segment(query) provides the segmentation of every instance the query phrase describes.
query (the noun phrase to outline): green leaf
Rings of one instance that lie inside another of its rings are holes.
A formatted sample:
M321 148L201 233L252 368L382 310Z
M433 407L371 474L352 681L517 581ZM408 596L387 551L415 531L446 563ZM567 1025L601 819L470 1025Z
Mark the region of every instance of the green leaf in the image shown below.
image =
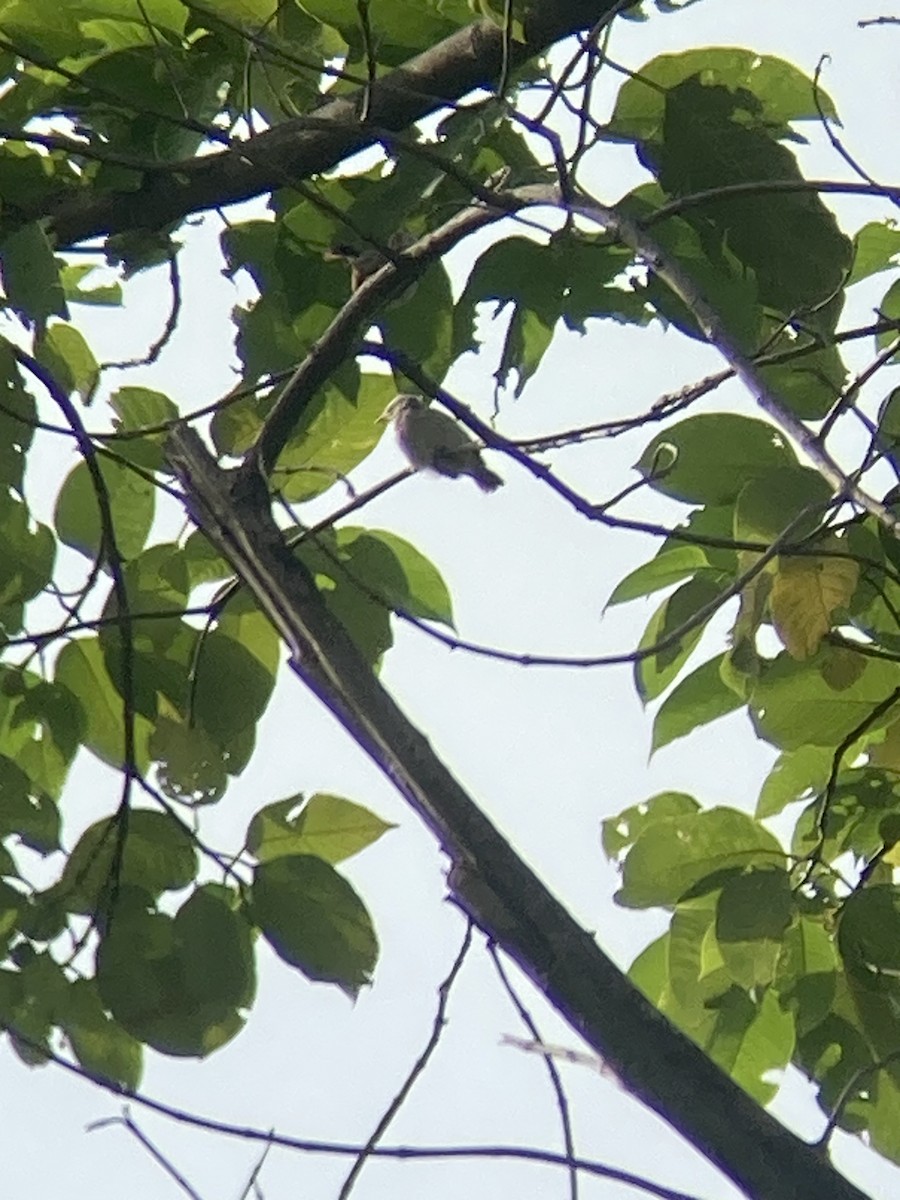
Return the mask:
M6 237L0 246L0 272L7 302L27 325L43 325L48 317L56 315L66 318L68 314L59 274L59 266L46 233L38 222L32 222ZM7 29L7 14L4 14L4 28Z
M99 638L83 638L66 643L56 662L55 681L73 693L86 718L85 745L110 766L121 767L125 756L125 716L123 699L110 677ZM135 713L133 720L135 764L138 770L145 770L148 763L147 744L150 725L145 717Z
M451 598L443 579L432 563L406 540L388 531L343 527L337 532L336 543L338 548L348 555L348 569L361 584L370 589L391 609L404 612L421 619L436 621L453 627Z
M890 220L870 222L858 230L854 238L854 254L852 270L847 281L847 287L870 276L895 266L900 256L900 230Z
M113 423L119 434L132 433L133 437L118 437L112 447L124 458L147 470L160 470L164 465L164 450L166 431L142 433L169 424L178 418L178 409L171 399L163 393L143 387L127 386L118 389L110 398L110 406L117 415Z
M252 891L252 909L255 920L278 956L313 980L336 983L353 999L370 980L378 954L377 939L368 913L355 891L330 865L317 856L294 855L275 858L256 867Z
M643 163L656 175L663 189L673 198L709 192L703 203L688 207L678 219L694 226L711 258L726 255L741 263L746 276L754 278L760 305L791 316L798 311L810 311L822 332L832 328L840 307L840 293L850 264L852 247L814 191L769 193L762 204L757 194L716 197L717 190L732 184L750 184L770 180L803 181L794 155L780 142L793 137L789 122L814 118L816 92L811 81L789 63L739 48L707 48L654 59L623 85L606 136L636 140ZM734 312L725 323L736 332Z
M198 726L161 716L157 720L149 741L149 751L157 765L157 779L162 792L170 798L193 807L217 802L223 796L228 784L227 756L206 732Z
M255 814L248 827L245 847L261 863L289 855L314 855L333 865L359 853L395 826L382 820L369 810L341 797L325 794L315 794L307 802L299 795L268 805Z
M274 685L274 668L262 662L244 640L238 641L219 630L214 630L203 639L199 648L193 697L192 717L206 732L217 746L227 749L232 740L256 723L267 707ZM262 614L257 614L258 619L272 632Z
M0 791L3 801L0 811L0 838L13 834L26 846L42 855L47 855L59 848L60 817L58 809L49 796L36 787L21 765L4 755L0 755Z
M652 752L681 737L685 736L699 726L713 721L742 706L743 701L722 679L721 668L725 655L720 655L703 664L682 680L662 703L653 723Z
M142 1073L143 1057L141 1044L106 1014L97 995L95 980L78 979L73 982L61 1025L79 1063L88 1076L129 1091L135 1090L139 1085Z
M733 1079L761 1104L769 1104L777 1090L777 1086L770 1077L788 1066L794 1046L794 1030L792 1016L783 1010L773 990L764 992L758 1004L754 1004L743 991L734 987L716 1005L716 1022L714 1030L702 1043L705 1050Z
M674 816L654 823L641 832L625 859L622 887L616 895L617 904L631 908L669 907L679 903L693 889L730 872L745 871L755 865L771 868L784 862L785 854L777 840L745 814L729 808L716 808L709 811Z
M807 798L823 789L829 776L833 760L833 751L828 748L804 745L795 750L781 753L764 781L757 804L755 815L759 821L777 815L789 804Z
M197 850L193 839L187 829L168 815L144 809L135 809L126 815L101 819L87 829L71 852L55 891L62 896L72 912L96 914L116 890L124 886L138 888L149 897L156 897L167 891L178 890L193 882L198 868Z
M244 1025L243 1011L251 1004L256 989L250 930L233 894L220 885L207 885L194 890L173 918L144 910L126 893L99 951L97 977L101 999L119 1024L133 1037L168 1055L204 1057L234 1037Z
M39 362L48 369L58 384L67 395L77 393L85 405L90 402L99 380L99 366L86 340L75 326L58 322L50 325L38 342L36 358Z
M708 612L700 618L696 616L713 603L722 591L717 574L706 572L697 575L679 588L662 603L648 623L639 643L639 648L642 652L663 643L663 648L654 650L637 660L634 667L635 686L644 705L667 689L681 671L697 644L713 612ZM682 631L675 641L668 642L677 631Z
M782 868L772 867L729 876L723 883L716 914L716 933L724 965L733 981L748 990L772 983L783 938L794 914L795 905L788 873Z
M752 50L733 47L704 47L659 56L641 67L639 71L621 87L611 120L605 131L610 136L632 140L652 141L661 138L666 117L667 91L698 74L709 85L726 87L736 93L743 90L750 92L761 103L760 118L783 127L788 122L819 119L812 82L797 66L773 56L763 56ZM819 90L818 97L826 116L837 116L832 100Z
M119 282L113 283L101 284L91 288L85 288L81 285L96 269L93 265L85 263L70 263L62 266L60 270L60 279L67 301L91 306L118 307L123 303L123 291Z
M745 484L777 467L793 465L797 459L777 428L758 420L728 413L713 413L690 417L657 435L643 453L637 467L654 489L673 498L695 504L723 505L734 501Z
M641 597L670 586L685 578L695 575L697 571L710 565L703 547L686 544L674 544L663 548L652 560L639 566L617 584L607 603L607 608Z
M871 717L874 709L894 690L898 682L896 664L875 659L864 659L865 666L856 680L841 688L833 687L824 677L833 653L826 648L810 659L800 662L793 659L785 652L780 654L765 671L753 690L750 703L750 712L757 734L783 750L797 750L804 746L836 747L855 730L862 728ZM874 732L885 727L893 718L893 714L887 713L868 727L867 732ZM862 734L855 747L860 750L866 741Z
M837 346L828 345L778 363L760 366L759 371L769 390L786 409L804 420L819 420L825 417L842 394L847 378L847 371ZM781 347L777 341L770 349L774 353Z
M363 375L352 393L333 385L318 392L306 406L292 436L278 460L274 477L285 497L293 501L302 501L318 495L351 471L368 455L384 434L384 425L377 420L397 391L390 375Z
M155 490L152 482L118 461L99 456L95 460L103 481L117 549L120 555L126 560L137 555L144 546L153 521L155 506ZM81 460L71 471L63 484L56 503L54 520L59 538L88 557L96 558L101 548L103 529L100 504L94 479L87 463Z
M878 313L882 319L896 322L900 321L900 279L894 281L885 294L877 308ZM888 329L876 335L875 341L878 351L884 351L896 341L896 329ZM896 353L889 361L896 362L898 357Z
M798 1037L802 1037L832 1013L835 998L838 961L834 942L821 921L799 914L791 928L786 931L777 968L776 986L783 1005L793 1014Z
M415 284L392 304L387 306L378 320L387 344L407 354L432 378L442 379L452 361L453 325L453 299L449 276L440 262L430 266ZM404 377L395 371L396 390L407 390L402 384Z
M767 470L752 478L742 487L736 501L734 513L734 535L737 540L770 543L783 534L788 525L805 513L801 522L791 533L790 542L799 542L817 528L832 501L832 489L817 471L797 465L790 465Z
M674 792L663 792L602 822L602 846L608 858L619 858L622 851L632 844L644 830L654 824L668 819L697 813L701 808L696 800L686 793Z

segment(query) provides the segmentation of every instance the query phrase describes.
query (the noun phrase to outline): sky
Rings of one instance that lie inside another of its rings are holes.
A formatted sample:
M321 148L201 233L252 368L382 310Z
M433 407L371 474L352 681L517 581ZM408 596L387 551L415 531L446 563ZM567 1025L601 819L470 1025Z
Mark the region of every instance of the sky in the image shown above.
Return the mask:
M309 984L261 947L259 992L246 1031L202 1064L149 1055L142 1091L194 1113L301 1137L355 1143L366 1139L430 1034L438 993L464 935L464 922L445 898L442 855L387 782L286 671L262 724L255 761L209 818L207 839L234 846L258 806L297 793L334 792L366 805L398 827L345 868L373 914L382 947L374 985L352 1005L337 989ZM650 715L641 710L627 667L568 671L518 667L451 652L400 623L381 678L449 766L537 872L623 967L662 929L660 916L622 911L612 901L618 879L600 851L601 820L665 788L690 791L704 803L751 807L774 756L739 713L649 758ZM434 561L451 587L458 631L467 639L521 652L593 654L633 649L656 601L603 611L614 585L653 550L647 538L603 530L577 516L513 463L491 457L507 486L487 497L470 482L416 476L369 506L358 522L404 535ZM823 81L844 120L843 139L876 176L893 168L886 114L898 111L897 57L900 28L855 26L890 9L853 2L825 6L815 0L703 0L680 14L617 26L609 52L634 69L659 53L706 45L739 45L787 58L811 75L821 55L830 55ZM450 998L447 1026L435 1057L386 1139L389 1144L561 1146L559 1117L541 1060L501 1042L504 1035L526 1036L478 937ZM16 1200L40 1200L63 1193L78 1200L165 1200L180 1190L123 1125L88 1126L122 1114L120 1101L52 1067L31 1071L2 1048L4 1187ZM714 352L658 327L636 331L594 321L585 336L561 333L520 399L502 398L498 429L515 439L644 410L656 399L721 366ZM584 1066L562 1064L579 1153L710 1200L737 1194L708 1163L611 1080ZM209 401L233 382L228 315L237 293L219 274L215 219L191 232L183 270L185 297L181 327L159 372L126 380L168 390L184 409ZM475 1161L368 1164L354 1190L359 1200L508 1196L565 1195L565 1175L547 1167ZM259 1156L260 1146L179 1126L131 1106L134 1119L205 1200L237 1200ZM99 358L137 354L157 335L167 302L159 277L136 280L126 314L95 312L84 325ZM549 459L567 481L592 498L605 499L630 482L646 436L561 451ZM335 1197L349 1160L277 1150L268 1154L259 1178L266 1200ZM86 757L78 761L64 801L67 829L75 832L107 808L116 780ZM449 388L484 417L491 415L498 334L485 323L485 349L456 367ZM837 1137L837 1162L875 1198L896 1196L900 1175L852 1139ZM631 150L604 148L585 179L601 200L614 201L642 177ZM791 1077L774 1110L801 1134L815 1136L822 1124L805 1083ZM398 469L403 461L389 434L353 477L360 490ZM575 1037L522 980L516 980L547 1041L579 1048ZM805 129L812 142L800 155L810 175L847 178L821 134ZM74 460L70 447L47 446L37 480L49 505L51 485ZM886 206L856 198L834 204L846 231L889 213ZM675 510L642 491L629 514L671 520ZM613 1199L635 1193L615 1184L585 1178L580 1195ZM884 281L856 296L848 320L869 318ZM738 386L704 404L752 411ZM477 249L467 243L449 263L458 284ZM719 648L728 620L719 620L699 648Z

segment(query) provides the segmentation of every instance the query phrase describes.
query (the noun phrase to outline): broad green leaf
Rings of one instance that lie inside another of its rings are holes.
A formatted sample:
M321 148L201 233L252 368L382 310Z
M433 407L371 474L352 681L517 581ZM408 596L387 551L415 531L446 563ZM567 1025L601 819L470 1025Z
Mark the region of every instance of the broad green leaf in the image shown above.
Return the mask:
M453 300L449 276L441 263L431 265L417 281L392 304L388 305L378 318L387 345L408 354L431 378L442 379L452 360L453 338ZM400 391L405 390L402 373L395 371L394 378Z
M267 806L254 815L247 830L246 847L261 864L287 855L314 855L333 865L354 855L367 847L395 826L382 820L369 810L341 797L325 794L315 794L306 802L301 794Z
M281 958L313 980L335 983L353 999L363 986L370 983L378 952L378 944L369 914L353 888L325 861L313 855L292 855L272 859L257 866L252 887L252 912L266 939Z
M47 526L35 521L26 504L19 501L10 494L0 500L0 610L7 633L11 633L15 621L14 612L20 605L36 596L45 589L52 577L56 556L56 543L51 530Z
M896 664L869 658L858 677L841 689L835 688L822 676L832 656L828 648L811 658L799 663L784 652L768 667L753 689L750 706L751 717L758 734L783 750L797 750L804 746L836 747L855 730L865 728L876 708L899 685ZM886 714L869 725L866 731L871 733L891 722L893 716ZM865 738L861 735L856 748L862 748Z
M111 445L122 457L148 470L158 470L164 466L164 447L166 435L165 431L151 432L177 419L178 411L172 400L161 392L141 387L127 386L118 389L110 398L110 405L116 414L113 423L119 434L135 434L131 437L119 437Z
M645 704L659 696L673 682L691 655L712 615L712 610L707 611L721 592L716 573L707 572L697 575L679 588L662 603L648 623L639 643L640 651L651 650L635 662L634 673L635 685L639 695ZM653 650L659 644L662 648Z
M20 763L0 754L0 791L3 801L0 811L0 837L14 836L24 845L42 855L48 855L59 848L60 815L56 805L48 795L35 785Z
M652 752L685 735L699 726L713 721L742 706L743 701L722 679L721 670L724 654L704 663L681 681L663 702L654 719L652 739Z
M231 741L256 723L267 707L274 685L274 673L244 644L215 629L201 640L198 650L191 716L206 732L217 746L227 749Z
M704 1050L742 1087L761 1104L770 1103L777 1090L777 1085L771 1081L771 1073L783 1071L789 1064L794 1046L793 1018L781 1006L775 993L771 990L764 992L758 1004L753 1004L743 991L735 987L713 1005L716 1011L715 1030L702 1042Z
M155 507L155 490L152 482L120 462L98 455L95 460L103 482L103 489L119 556L127 560L137 555L145 544L153 519ZM98 495L98 486L86 461L80 461L71 471L64 482L57 499L54 519L58 536L62 541L91 558L96 558L101 548L104 530L101 518L101 499ZM105 546L105 554L109 555L111 547Z
M893 281L876 309L883 320L900 321L900 279ZM885 350L896 341L896 329L888 329L876 335L875 340L876 346L879 351ZM892 362L897 362L898 355L894 354L890 360Z
M728 413L714 413L690 417L658 434L643 453L637 467L654 489L674 498L691 503L721 505L733 502L745 484L780 466L789 466L795 463L795 455L776 428L758 420Z
M138 1087L142 1074L143 1056L141 1044L106 1014L97 994L95 981L86 979L78 979L73 982L66 1006L66 1012L60 1022L78 1062L89 1077L132 1091Z
M620 857L624 849L631 845L644 830L653 824L670 818L698 813L700 807L697 801L687 793L673 792L663 792L610 818L606 818L601 824L603 849L607 857L614 859Z
M703 547L682 543L668 546L648 562L640 565L617 584L606 604L607 608L647 595L677 583L710 565Z
M717 808L709 811L681 815L655 822L642 831L625 858L622 887L616 895L616 902L625 907L641 908L676 905L697 886L712 886L711 881L729 873L745 871L754 866L772 868L784 862L785 854L776 838L743 813L727 808Z
M50 316L56 315L66 318L68 314L59 274L59 266L46 233L38 222L32 222L9 234L0 245L0 273L7 303L26 324L42 326ZM3 13L4 30L9 37L8 13Z
M824 787L830 772L833 760L833 752L828 748L804 745L795 750L782 752L779 756L762 785L755 813L756 818L761 820L777 815L789 804L807 798Z
M80 704L86 720L85 745L102 760L115 767L121 766L126 752L125 739L124 703L108 672L98 638L83 638L69 642L62 650L56 662L55 681L69 690ZM148 763L147 740L150 729L149 722L139 714L133 716L135 765L143 771Z
M21 372L9 342L0 338L0 420L0 479L11 488L21 492L27 452L33 441L37 412L35 399L25 388Z
M330 533L317 535L314 542L308 540L301 543L296 553L315 579L326 605L343 626L367 660L375 666L393 642L389 607L379 594L367 586L364 576L358 577L354 568L353 542L346 549L338 545L338 537ZM396 583L402 586L402 574L393 557L382 547L378 547L382 552L377 560L382 572L391 572ZM375 544L363 542L362 549L372 552Z
M815 470L794 465L777 467L760 472L745 483L737 496L734 513L734 535L737 540L759 542L769 544L783 535L788 526L797 521L791 532L789 543L800 542L818 527L832 499L832 489Z
M772 364L759 366L760 373L769 390L784 408L805 420L819 420L825 417L841 396L847 377L847 371L837 346L830 345ZM769 351L774 352L781 348L781 340L777 340Z
M795 907L789 875L782 867L772 867L729 876L722 885L716 916L716 933L724 965L733 980L748 991L772 982L785 933L794 915Z
M742 90L752 93L762 106L761 114L770 122L782 125L795 121L820 119L810 78L793 64L772 56L763 56L749 49L711 46L659 56L646 64L620 88L614 111L606 132L615 136L646 141L657 139L663 135L668 90L696 75L709 84L724 86L735 92ZM820 91L817 96L827 116L837 116L833 103L825 93Z
M83 335L74 325L56 322L51 325L39 340L36 355L38 361L47 368L65 394L77 393L83 403L89 404L99 379L99 365Z
M192 590L205 583L222 581L233 577L233 571L214 549L204 534L199 530L193 530L187 538L184 545L184 554Z
M60 278L64 293L67 301L86 305L116 307L121 306L123 299L123 290L119 283L106 283L87 288L81 285L93 274L96 268L92 265L85 263L70 263L61 267Z
M875 274L897 265L897 261L900 256L900 231L891 220L870 222L860 228L854 237L854 256L852 269L846 284L849 286Z
M193 806L216 803L226 791L228 781L227 756L206 732L198 726L159 715L149 740L149 752L156 763L157 780L162 791L171 799Z
M420 619L437 621L453 627L451 598L443 579L432 563L406 540L388 531L343 527L336 534L336 546L348 556L348 569L361 585L371 589L390 609L402 611Z
M205 1057L235 1036L243 1026L244 1014L255 994L255 975L250 930L231 892L219 885L208 885L195 889L173 918L145 911L126 894L98 954L97 977L101 999L119 1024L133 1037L168 1055Z
M274 477L284 495L291 500L300 501L318 495L351 471L368 455L383 435L386 427L377 420L397 391L390 375L362 375L353 394L346 393L338 386L330 386L316 394L304 409L294 433L278 460Z
M816 324L826 330L837 315L822 308L839 293L850 265L852 247L814 191L768 193L763 204L757 194L716 198L715 191L731 184L757 183L768 180L803 180L794 156L781 142L793 136L789 122L813 118L816 94L812 82L788 63L739 48L706 48L654 59L623 85L606 135L636 140L642 159L671 197L710 192L704 203L687 208L679 219L694 225L706 246L738 259L756 283L761 304L785 314L812 309Z
M55 890L66 902L70 911L91 914L103 911L119 888L128 885L154 898L167 891L182 889L194 880L198 866L197 848L188 830L167 814L137 808L129 813L96 822L85 831L71 852Z
M793 1015L798 1037L802 1037L831 1013L835 995L838 960L834 941L821 921L800 914L785 934L777 968L776 987L783 1004Z

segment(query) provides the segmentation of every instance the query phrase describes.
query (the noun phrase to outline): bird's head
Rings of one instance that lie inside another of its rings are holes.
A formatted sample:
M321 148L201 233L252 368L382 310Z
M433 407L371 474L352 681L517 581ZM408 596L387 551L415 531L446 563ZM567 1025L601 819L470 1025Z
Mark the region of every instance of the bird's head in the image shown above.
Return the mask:
M407 393L401 393L396 396L387 406L376 420L387 422L394 421L409 413L420 410L425 406L421 397Z

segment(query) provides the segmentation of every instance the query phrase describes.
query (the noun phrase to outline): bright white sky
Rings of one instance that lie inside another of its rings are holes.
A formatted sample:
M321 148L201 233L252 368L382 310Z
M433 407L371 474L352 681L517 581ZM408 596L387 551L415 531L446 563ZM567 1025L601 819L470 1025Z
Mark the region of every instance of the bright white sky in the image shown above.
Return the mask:
M265 719L254 764L209 817L206 839L226 846L239 845L250 814L262 804L299 792L332 791L367 805L399 827L346 868L373 913L383 949L375 984L353 1007L336 989L310 985L261 948L259 996L246 1032L205 1064L150 1056L143 1086L148 1094L210 1117L310 1138L357 1143L365 1140L423 1046L431 1027L439 986L463 935L463 922L443 899L442 856L387 783L287 673ZM706 804L752 805L773 756L740 713L648 760L650 717L641 710L627 668L573 671L522 669L452 653L400 626L382 678L464 784L608 952L625 966L660 927L657 919L614 907L615 875L600 853L600 820L664 788L691 791ZM651 552L651 542L589 525L513 464L491 459L508 486L487 497L469 482L416 477L371 506L359 522L396 531L432 557L451 587L461 636L514 650L587 654L633 648L655 601L602 613L615 582ZM898 28L857 29L856 21L889 11L875 3L822 4L816 0L705 0L679 15L616 26L611 56L636 69L658 53L705 45L742 45L790 59L811 75L821 54L832 56L823 79L843 118L845 143L877 178L896 172L896 141L882 142L897 104ZM390 1144L509 1144L561 1149L558 1113L540 1060L499 1044L503 1034L525 1035L478 942L451 997L448 1028L435 1058L386 1140ZM179 1190L124 1128L85 1132L86 1124L120 1112L116 1099L51 1068L29 1071L5 1048L4 1190L19 1200L65 1195L76 1200L164 1200ZM721 365L712 353L676 334L593 323L586 337L561 336L521 399L503 401L499 426L508 437L526 436L631 413ZM562 1065L580 1153L711 1200L734 1194L721 1177L661 1122L609 1081L583 1067ZM181 327L164 368L127 379L168 390L185 409L212 399L232 382L228 317L236 292L218 275L214 222L194 234L184 268L185 304ZM549 1168L479 1161L368 1165L355 1189L358 1200L566 1195L566 1176ZM177 1126L133 1108L133 1117L206 1200L237 1200L259 1154L259 1147ZM127 315L92 314L87 330L101 359L140 353L158 334L167 298L156 276L138 282ZM259 1179L267 1200L334 1198L350 1161L272 1150ZM593 499L607 498L627 483L646 437L628 443L594 443L556 456L557 470ZM113 780L93 762L80 760L66 796L67 841L109 804ZM900 1175L847 1138L837 1139L838 1161L874 1197L896 1196ZM641 177L630 151L606 149L596 156L591 184L599 198L612 202ZM457 395L488 416L495 360L488 349L479 359L468 358L449 382ZM789 1080L776 1109L798 1131L815 1137L822 1123L803 1083ZM357 473L361 488L398 468L400 455L388 437ZM803 161L817 177L848 177L818 132ZM888 213L887 206L855 199L838 206L846 231ZM546 1040L577 1046L575 1037L524 987ZM42 487L50 488L72 451L46 449ZM609 1200L632 1192L585 1177L580 1195ZM643 493L632 512L672 520L672 510ZM851 316L867 320L884 284L877 280ZM751 410L736 387L726 402Z

